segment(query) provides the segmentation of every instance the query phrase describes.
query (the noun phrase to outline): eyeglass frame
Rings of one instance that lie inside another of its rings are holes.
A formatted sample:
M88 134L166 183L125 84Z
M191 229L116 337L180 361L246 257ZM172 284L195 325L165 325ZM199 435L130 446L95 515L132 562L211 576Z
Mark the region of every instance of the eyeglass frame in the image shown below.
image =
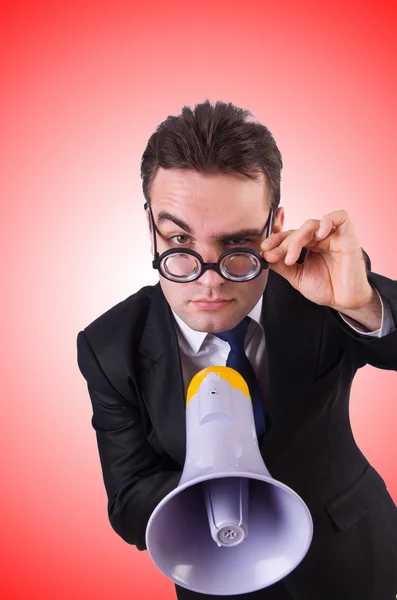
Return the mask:
M157 270L167 279L176 283L188 283L198 279L208 270L215 270L223 279L237 283L244 283L252 280L256 278L265 270L269 267L269 263L259 253L252 249L243 247L233 248L222 253L219 257L217 263L206 263L198 252L187 248L174 248L167 250L160 255L157 249L156 228L151 208L149 202L144 202L144 209L148 211L153 243L154 257L152 264L153 268ZM172 254L187 254L196 258L201 266L201 270L197 276L187 281L179 281L168 277L160 269L160 264L163 259ZM260 268L254 276L248 279L240 281L231 279L223 274L220 269L220 265L221 261L228 256L237 253L243 253L253 255L259 262ZM275 214L275 210L271 209L267 220L265 224L266 232L265 239L271 234L273 227ZM299 258L296 262L300 264L304 262L307 250L303 248Z

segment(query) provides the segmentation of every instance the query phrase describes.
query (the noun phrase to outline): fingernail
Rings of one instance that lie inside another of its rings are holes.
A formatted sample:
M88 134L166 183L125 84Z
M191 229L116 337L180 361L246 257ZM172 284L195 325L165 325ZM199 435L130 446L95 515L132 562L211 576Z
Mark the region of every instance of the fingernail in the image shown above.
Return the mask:
M316 233L317 237L321 237L322 236L324 231L323 231L322 227L319 227L319 228Z

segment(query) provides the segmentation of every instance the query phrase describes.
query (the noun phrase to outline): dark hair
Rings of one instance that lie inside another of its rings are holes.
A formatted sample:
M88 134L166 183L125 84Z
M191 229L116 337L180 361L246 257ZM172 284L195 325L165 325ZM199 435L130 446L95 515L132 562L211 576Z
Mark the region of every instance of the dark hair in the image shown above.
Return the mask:
M263 124L247 120L254 116L248 111L232 104L219 101L214 104L207 101L196 105L194 109L184 106L180 115L167 117L150 137L141 161L141 174L143 191L146 201L150 203L150 187L159 168L193 169L202 173L220 172L225 173L239 173L256 180L260 174L264 173L271 190L271 207L277 210L280 200L280 183L282 164L281 154L271 133Z

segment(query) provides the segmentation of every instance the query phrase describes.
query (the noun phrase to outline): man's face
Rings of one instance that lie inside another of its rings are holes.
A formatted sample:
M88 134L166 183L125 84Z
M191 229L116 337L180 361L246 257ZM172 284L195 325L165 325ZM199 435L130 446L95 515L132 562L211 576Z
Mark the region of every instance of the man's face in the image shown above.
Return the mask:
M169 169L159 169L154 179L151 190L151 205L154 221L157 227L157 241L159 255L171 248L189 248L199 253L205 262L215 263L224 251L237 247L248 247L260 252L260 243L265 237L264 227L270 213L270 195L264 177L256 182L238 174L221 174L203 175L193 170ZM215 332L225 331L234 327L251 311L263 293L267 282L268 270L263 271L258 278L245 282L234 282L224 279L213 270L207 270L195 281L184 283L172 282L160 275L160 285L169 304L178 316L191 328L196 331ZM273 231L281 231L284 217L283 209L278 208ZM244 230L252 230L249 236L239 235Z

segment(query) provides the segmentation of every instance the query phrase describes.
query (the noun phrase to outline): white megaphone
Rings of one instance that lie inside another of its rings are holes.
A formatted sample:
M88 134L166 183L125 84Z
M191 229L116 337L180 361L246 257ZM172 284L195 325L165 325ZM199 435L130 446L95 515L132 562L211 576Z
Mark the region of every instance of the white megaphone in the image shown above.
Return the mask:
M168 494L157 506L150 517L146 532L146 545L153 561L167 577L180 586L199 593L217 595L234 595L252 592L276 583L296 568L308 551L313 536L313 524L309 510L301 498L286 485L272 478L263 461L258 445L250 396L247 384L238 372L228 367L209 367L196 374L188 388L186 404L186 459L179 486Z

